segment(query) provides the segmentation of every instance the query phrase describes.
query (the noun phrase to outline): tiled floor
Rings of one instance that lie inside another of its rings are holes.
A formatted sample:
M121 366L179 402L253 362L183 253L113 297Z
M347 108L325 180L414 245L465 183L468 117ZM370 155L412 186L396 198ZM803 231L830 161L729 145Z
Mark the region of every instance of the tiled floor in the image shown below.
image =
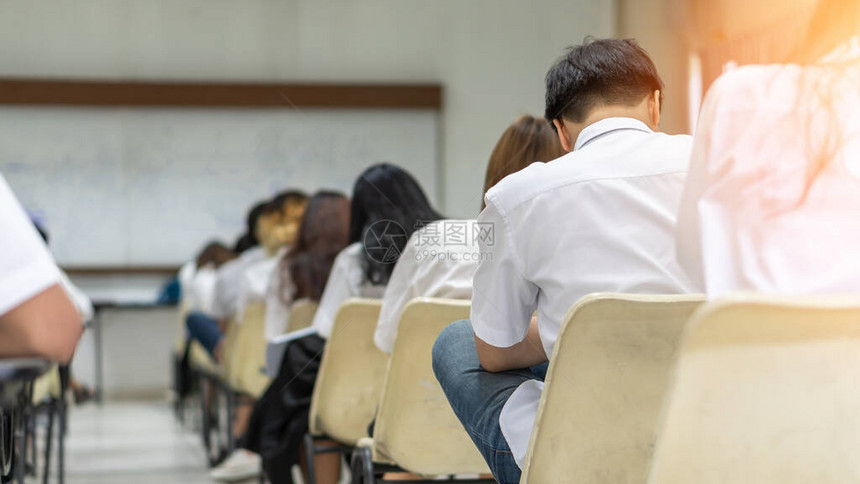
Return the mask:
M176 421L168 404L161 402L109 402L100 407L94 404L72 408L70 414L70 427L67 441L66 482L70 484L105 484L109 483L130 484L146 483L171 484L175 483L188 484L209 483L203 450L199 437L187 428L182 428Z

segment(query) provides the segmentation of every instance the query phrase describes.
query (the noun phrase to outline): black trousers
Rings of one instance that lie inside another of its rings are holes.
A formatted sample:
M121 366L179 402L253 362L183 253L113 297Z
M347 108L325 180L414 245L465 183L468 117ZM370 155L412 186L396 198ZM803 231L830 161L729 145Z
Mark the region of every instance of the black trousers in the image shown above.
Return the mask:
M308 430L308 421L310 404L323 350L325 346L325 340L316 335L310 335L290 342L286 348L278 375L255 405L242 446L261 455L264 471L271 482L292 484L291 467L298 462L300 445L304 436Z

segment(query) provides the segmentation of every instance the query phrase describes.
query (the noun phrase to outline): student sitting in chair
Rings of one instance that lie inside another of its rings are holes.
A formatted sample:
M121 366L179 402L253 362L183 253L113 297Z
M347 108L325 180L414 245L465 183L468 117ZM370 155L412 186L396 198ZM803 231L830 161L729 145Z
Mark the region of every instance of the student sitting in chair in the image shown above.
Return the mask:
M492 229L482 231L476 220L458 220L446 219L430 223L412 235L394 269L384 295L375 337L376 345L383 351L390 354L393 350L401 315L408 302L417 297L435 297L459 299L471 299L473 278L480 256L479 237L492 237ZM529 116L522 116L506 129L492 151L486 171L483 193L507 176L524 168L535 161L551 161L564 154L557 135L547 121Z
M477 221L494 227L494 238L480 240L481 258L474 280L471 320L453 323L440 334L433 351L434 371L453 409L489 465L495 478L502 483L518 483L542 387L542 373L529 369L547 362L566 312L579 298L591 292L606 291L637 293L681 293L693 290L674 258L675 217L686 173L691 144L690 136L669 136L658 132L663 85L649 56L632 40L589 40L571 49L547 72L546 119L553 123L563 148L570 153L550 163L535 163L503 180L485 194L486 207Z
M59 269L59 279L60 285L74 305L80 317L82 322L86 323L92 320L94 313L94 309L91 301L88 296L73 283L62 269ZM69 385L75 404L82 404L93 398L94 394L93 390L70 375ZM34 226L47 247L49 246L49 235L45 225L34 218L32 220Z
M292 341L285 350L280 372L261 399L252 421L261 422L257 433L250 432L245 444L246 448L262 455L265 473L271 482L292 483L291 467L299 461L299 449L302 439L308 430L308 412L322 352L331 333L337 311L345 300L351 297L380 298L409 237L420 224L437 220L441 217L431 206L421 187L410 174L398 167L388 164L379 164L369 168L360 175L354 186L351 207L349 244L335 258L312 325L316 333ZM339 469L339 460L333 460L330 468L319 466L317 474L318 482L336 482Z
M220 266L217 271L214 298L210 314L199 312L190 312L187 318L188 338L198 340L216 361L220 361L222 343L227 322L231 317L240 320L245 306L252 300L264 300L270 275L276 266L278 251L293 242L285 238L294 234L290 227L284 228L284 225L295 224L294 215L290 218L284 217L284 207L287 203L299 205L302 213L306 199L304 195L297 192L288 192L283 196L277 197L266 205L258 217L255 226L256 232L255 237L261 245L248 249L237 258Z
M284 334L290 316L289 307L295 301L303 299L319 302L336 256L347 245L349 230L349 199L341 193L330 191L319 191L310 198L300 226L296 243L293 248L281 257L276 271L272 274L266 296L266 318L265 323L267 340Z
M39 357L63 363L70 361L83 330L81 318L72 302L60 284L60 273L46 247L1 174L0 177L0 260L0 358Z
M233 250L237 254L242 254L247 250L256 247L259 243L257 236L257 224L260 216L268 203L268 201L262 201L255 204L249 211L247 218L247 227L245 233L241 235L237 241Z
M289 304L293 299L306 298L319 301L336 254L347 245L349 225L349 199L336 192L322 191L311 197L304 212L295 244L280 257L270 280L266 300L265 326L267 335L283 333L289 313ZM258 454L240 447L209 473L212 479L226 481L242 480L260 474L260 458ZM262 419L277 393L269 390L256 404L252 414L244 417L248 423L234 426L235 436L244 435L242 440L256 442L262 429L269 423Z
M693 279L703 284L709 297L717 297L732 291L757 291L781 294L853 294L860 286L860 225L856 224L860 197L860 127L857 123L860 93L860 3L847 0L823 0L817 6L804 42L785 64L741 67L718 78L705 98L695 139L689 177L678 218L678 250L680 262Z

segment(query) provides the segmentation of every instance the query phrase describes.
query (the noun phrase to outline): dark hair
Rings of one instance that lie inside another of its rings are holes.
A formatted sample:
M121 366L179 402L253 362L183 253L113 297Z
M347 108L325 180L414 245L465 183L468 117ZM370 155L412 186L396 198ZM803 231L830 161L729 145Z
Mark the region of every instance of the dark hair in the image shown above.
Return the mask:
M307 298L316 301L320 299L328 279L335 257L348 243L350 207L349 199L341 193L332 191L319 191L310 198L300 226L295 247L284 256L280 263L281 296L285 300ZM284 281L288 278L292 279L296 291L288 295L284 289Z
M490 157L485 176L484 193L508 175L516 172L536 161L550 161L562 156L565 152L561 145L557 135L546 120L527 115L519 118L507 128L498 141Z
M403 169L387 163L372 166L364 171L356 180L353 190L349 238L349 243L358 242L364 244L367 231L378 222L391 226L390 231L378 225L373 229L377 239L371 255L365 246L363 261L366 277L372 284L383 285L388 282L395 263L404 249L408 239L414 231L427 223L442 218L431 206L425 194L415 179Z
M211 241L205 246L196 259L196 267L200 268L210 263L214 264L216 268L221 266L224 263L236 257L236 253L219 241Z
M246 224L246 231L237 241L234 248L234 252L239 254L253 247L257 246L259 242L256 237L257 224L260 216L264 211L269 202L267 201L262 201L256 203L248 212Z
M545 117L552 127L552 121L561 118L576 122L583 122L592 108L598 104L609 104L634 106L656 90L663 91L663 83L647 53L633 39L595 39L588 36L582 45L574 46L551 67L546 76L546 104Z

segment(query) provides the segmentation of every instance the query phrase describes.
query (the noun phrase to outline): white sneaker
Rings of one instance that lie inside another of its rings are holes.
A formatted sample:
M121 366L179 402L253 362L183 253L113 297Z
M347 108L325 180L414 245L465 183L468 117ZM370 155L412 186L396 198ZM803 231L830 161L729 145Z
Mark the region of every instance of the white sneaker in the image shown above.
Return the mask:
M261 471L261 459L259 455L243 449L237 449L231 453L231 455L216 467L211 470L209 474L210 478L217 481L228 482L240 481L252 478L260 475Z

